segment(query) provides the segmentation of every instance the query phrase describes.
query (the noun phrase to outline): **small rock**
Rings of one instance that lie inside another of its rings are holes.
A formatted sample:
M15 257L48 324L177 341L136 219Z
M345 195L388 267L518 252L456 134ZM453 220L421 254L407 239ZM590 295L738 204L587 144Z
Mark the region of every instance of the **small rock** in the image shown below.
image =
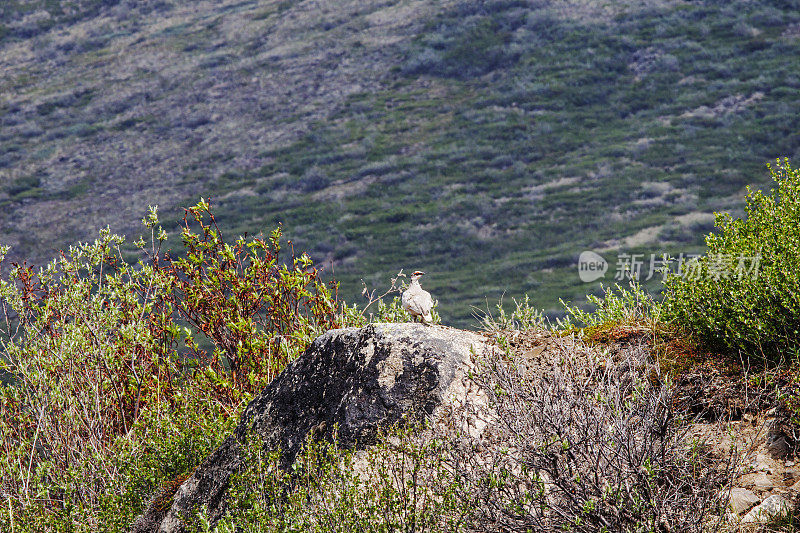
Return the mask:
M747 511L760 502L761 500L756 494L749 490L744 488L732 488L730 496L730 507L735 513L739 515Z
M742 476L740 483L746 487L762 492L768 492L774 488L774 483L765 472L756 472L758 473L749 474Z
M782 474L783 480L790 485L796 480L800 479L800 469L794 468L790 468L783 471Z
M765 499L761 504L754 508L743 517L741 523L763 523L775 518L788 515L791 511L791 505L783 496L773 495Z
M764 472L770 475L773 473L772 467L774 463L772 459L768 456L764 454L759 454L751 464L754 471L759 472Z
M776 460L780 460L784 459L789 455L790 449L789 443L785 435L781 432L777 431L778 432L769 432L767 439L767 449L772 457Z

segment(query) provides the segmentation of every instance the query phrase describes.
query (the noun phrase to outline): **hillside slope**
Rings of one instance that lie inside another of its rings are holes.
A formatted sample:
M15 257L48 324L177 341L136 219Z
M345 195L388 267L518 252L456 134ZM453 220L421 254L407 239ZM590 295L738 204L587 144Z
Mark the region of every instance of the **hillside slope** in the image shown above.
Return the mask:
M535 305L553 308L559 297L577 297L598 287L581 284L575 271L577 254L586 248L603 252L613 268L617 252L674 253L698 251L714 210L740 210L745 185L765 183L764 163L779 156L800 157L800 4L795 0L714 2L651 1L599 3L586 0L388 1L286 1L254 0L114 2L7 2L0 12L0 118L0 242L13 245L13 257L42 261L77 239L90 239L101 225L135 236L147 204L160 204L164 218L178 219L179 207L211 195L227 234L265 231L282 222L287 236L342 281L342 296L355 300L362 278L371 286L382 286L401 268L427 270L427 287L441 302L445 323L465 324L471 304L485 307L485 299L530 292Z

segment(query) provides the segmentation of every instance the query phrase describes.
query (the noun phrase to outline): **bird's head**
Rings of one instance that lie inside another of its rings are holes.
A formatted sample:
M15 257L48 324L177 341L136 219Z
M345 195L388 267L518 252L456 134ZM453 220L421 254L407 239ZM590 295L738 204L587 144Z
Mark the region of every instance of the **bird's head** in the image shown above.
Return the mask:
M417 270L418 271L414 271L411 275L411 281L413 281L417 280L422 276L426 273L425 272Z

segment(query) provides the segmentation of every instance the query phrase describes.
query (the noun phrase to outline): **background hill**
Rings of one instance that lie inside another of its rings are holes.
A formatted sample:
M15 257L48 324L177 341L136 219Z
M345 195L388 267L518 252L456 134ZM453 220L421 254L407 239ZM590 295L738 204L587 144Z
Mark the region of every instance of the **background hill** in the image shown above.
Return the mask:
M270 230L281 221L286 235L342 281L342 296L355 302L363 279L372 287L383 287L400 268L427 270L426 287L440 299L444 323L465 324L471 306L529 292L535 305L555 309L558 297L579 297L598 286L581 284L575 268L579 251L594 248L614 264L617 252L676 253L700 250L701 236L713 227L712 210L740 211L746 185L766 185L764 163L779 156L800 157L800 1L679 2L505 1L141 1L11 0L0 6L0 240L13 246L12 258L42 262L75 241L91 239L102 225L134 237L148 204L160 204L163 219L179 219L179 207L211 195L223 229L229 236Z

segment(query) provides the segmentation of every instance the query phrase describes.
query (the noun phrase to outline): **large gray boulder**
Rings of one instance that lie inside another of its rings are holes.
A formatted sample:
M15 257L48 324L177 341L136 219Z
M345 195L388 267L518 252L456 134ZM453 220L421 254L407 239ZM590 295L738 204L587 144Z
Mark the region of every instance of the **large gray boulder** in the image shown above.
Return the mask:
M337 442L346 447L359 449L375 443L378 429L403 421L435 420L442 412L473 403L484 403L485 397L467 376L472 366L472 355L486 349L484 338L477 334L440 326L427 327L415 324L375 324L360 328L332 330L317 338L302 356L292 363L257 397L248 405L232 435L198 467L196 471L172 494L161 494L134 524L132 532L182 532L185 526L180 518L205 505L214 524L224 514L230 476L242 466L242 446L256 435L269 450L282 450L284 467L291 466L310 431L315 438L332 439L335 427ZM469 432L480 432L485 422L471 418Z

